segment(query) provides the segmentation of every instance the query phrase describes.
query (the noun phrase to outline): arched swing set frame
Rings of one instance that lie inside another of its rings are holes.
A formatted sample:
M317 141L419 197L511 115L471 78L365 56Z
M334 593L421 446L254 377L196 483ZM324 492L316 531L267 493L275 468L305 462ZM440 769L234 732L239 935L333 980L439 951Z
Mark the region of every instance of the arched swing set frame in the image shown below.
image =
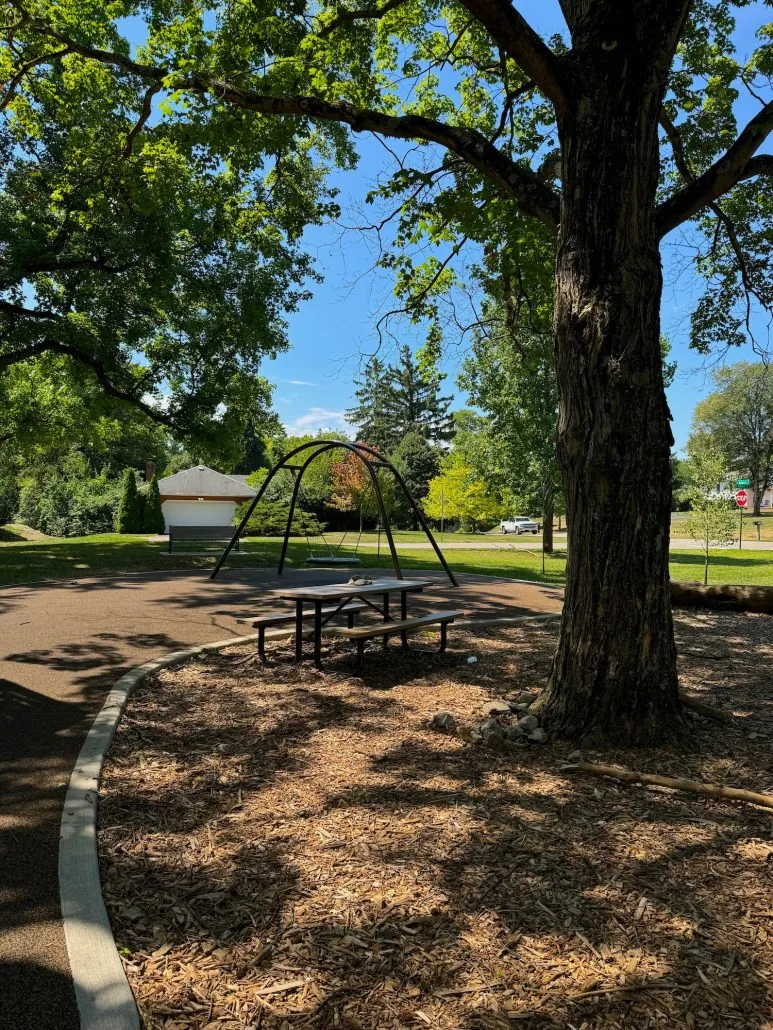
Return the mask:
M292 450L270 469L217 563L210 578L214 579L246 527L253 512L265 494L271 482L280 471L290 471L294 480L286 527L277 571L280 576L283 572L292 528L293 518L304 474L312 463L325 452L338 449L345 450L355 454L362 462L368 473L378 507L380 518L387 540L396 577L404 579L378 477L378 469L382 468L390 471L411 507L452 585L459 585L432 533L420 508L412 496L402 476L391 462L369 445L345 441L321 439L304 443Z

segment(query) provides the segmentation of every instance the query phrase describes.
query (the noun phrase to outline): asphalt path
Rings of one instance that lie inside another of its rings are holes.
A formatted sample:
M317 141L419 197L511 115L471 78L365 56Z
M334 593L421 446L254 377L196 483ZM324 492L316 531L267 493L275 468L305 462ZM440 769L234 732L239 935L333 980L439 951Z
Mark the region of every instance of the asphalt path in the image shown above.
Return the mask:
M263 570L226 571L213 584L203 572L157 573L0 588L0 1030L77 1030L79 1023L60 917L57 865L61 810L70 774L84 739L112 683L130 668L167 652L245 633L234 621L237 616L277 606L263 595L267 589L303 584L345 581L351 573L320 569L293 572L281 578ZM479 617L560 611L562 600L561 588L476 576L462 576L460 590L452 589L441 573L420 573L421 577L436 580L436 585L411 606L453 605Z

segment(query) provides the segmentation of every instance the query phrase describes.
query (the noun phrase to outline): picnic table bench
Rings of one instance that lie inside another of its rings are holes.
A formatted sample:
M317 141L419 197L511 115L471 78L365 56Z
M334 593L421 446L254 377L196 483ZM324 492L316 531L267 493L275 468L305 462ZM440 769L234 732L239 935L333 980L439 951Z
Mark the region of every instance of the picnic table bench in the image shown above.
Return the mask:
M400 635L403 647L407 646L407 636L433 625L440 625L440 643L439 652L444 653L447 645L447 627L463 612L452 610L445 610L392 622L385 622L354 627L332 627L327 630L328 635L345 638L354 641L357 647L357 670L361 671L364 661L364 646L367 641L381 636L385 644L390 636Z
M234 526L174 526L170 525L168 535L168 553L172 554L173 542L184 541L206 541L225 542L230 541L234 533ZM237 539L235 546L236 551L239 552L239 540Z
M298 614L294 612L268 613L264 615L236 618L236 623L248 625L258 630L258 652L260 660L266 664L268 660L265 653L265 634L267 629L289 624L296 624ZM360 603L349 603L343 606L323 608L321 612L322 616L333 617L340 614L347 616L347 628L354 629L357 613L366 609L367 605ZM302 620L312 620L315 616L313 610L302 614Z
M356 576L351 582L303 587L276 591L276 596L286 600L294 600L296 609L295 659L298 663L303 659L304 620L313 617L314 663L321 669L321 640L324 627L337 612L344 610L347 605L358 604L373 610L383 621L360 627L330 627L324 631L335 636L349 636L357 643L358 667L361 667L365 640L380 636L386 641L390 636L399 635L406 648L408 635L433 624L440 624L443 649L446 641L447 626L460 612L438 612L409 619L407 611L407 597L409 593L417 593L434 584L432 580L407 579L377 579L370 581ZM396 620L390 617L390 595L395 593L400 596L400 619ZM313 603L314 612L304 612L304 605L307 601ZM338 607L323 610L323 605L332 603Z

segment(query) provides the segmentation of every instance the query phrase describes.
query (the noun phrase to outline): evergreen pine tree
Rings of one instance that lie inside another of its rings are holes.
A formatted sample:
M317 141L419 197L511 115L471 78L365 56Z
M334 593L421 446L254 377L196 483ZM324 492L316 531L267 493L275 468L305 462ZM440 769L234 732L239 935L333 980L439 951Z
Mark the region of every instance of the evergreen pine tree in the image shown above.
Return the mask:
M145 498L145 504L143 514L142 531L146 533L163 534L165 529L165 519L163 514L159 489L156 476L152 475Z
M417 432L426 440L435 443L449 440L453 434L453 418L448 414L452 396L441 396L439 388L443 377L437 370L436 366L421 368L414 358L409 345L402 345L399 350L398 364L389 368L389 386L385 398L385 412L389 425L395 429L395 443L399 443L408 433Z
M243 456L239 462L232 470L237 474L250 474L262 467L270 466L269 449L267 441L264 435L257 430L254 422L250 422L246 425L243 440Z
M122 492L116 515L115 528L117 533L142 533L142 520L140 503L137 488L135 473L133 469L127 469L124 474Z
M397 364L386 366L375 357L369 364L362 379L358 380L356 394L359 404L347 412L347 419L357 427L357 438L368 442L387 452L393 451L409 433L416 432L431 444L449 440L453 434L453 420L449 412L452 396L440 396L440 385L444 376L438 372L436 364L424 362L422 366L415 360L409 346L404 344L399 351Z
M372 446L387 451L391 450L399 439L386 414L387 397L391 389L390 377L392 370L384 365L379 359L374 357L368 363L362 377L355 380L356 390L357 406L346 411L346 419L357 428L356 437L358 441L366 441Z

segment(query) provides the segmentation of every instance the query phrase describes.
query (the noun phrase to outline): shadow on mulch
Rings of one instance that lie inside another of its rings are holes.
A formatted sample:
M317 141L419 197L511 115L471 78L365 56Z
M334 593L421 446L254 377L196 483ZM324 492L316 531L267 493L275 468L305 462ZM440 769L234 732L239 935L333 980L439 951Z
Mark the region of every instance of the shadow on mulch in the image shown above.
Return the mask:
M266 670L252 662L245 646L200 658L140 686L116 735L104 783L100 839L106 902L147 1027L262 1027L274 1029L339 1027L535 1028L770 1027L772 1018L771 816L763 809L560 773L569 746L562 742L500 754L430 731L430 716L440 708L474 719L488 700L544 684L557 628L555 624L455 632L447 656L371 650L362 680L352 674L351 656L342 645L329 649L326 673L282 663L286 647ZM769 792L772 716L767 669L773 658L773 618L703 611L677 615L683 684L688 691L738 713L730 729L696 719L690 744L652 751L591 753L591 758Z

